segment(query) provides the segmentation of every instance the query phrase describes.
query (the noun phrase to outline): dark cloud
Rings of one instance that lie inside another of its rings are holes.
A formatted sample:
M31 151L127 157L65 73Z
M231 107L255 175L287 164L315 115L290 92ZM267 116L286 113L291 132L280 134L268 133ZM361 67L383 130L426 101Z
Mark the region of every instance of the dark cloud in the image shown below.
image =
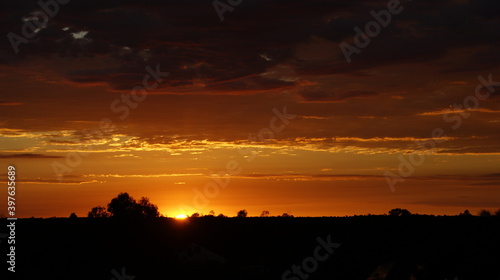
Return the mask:
M371 91L361 91L357 90L343 91L337 90L339 91L333 91L313 89L306 89L300 91L299 95L306 101L330 102L338 102L346 99L353 98L365 97L374 96L378 93Z
M89 1L75 0L60 6L59 13L50 18L46 28L40 30L28 44L21 44L19 54L15 55L6 37L0 43L0 61L12 65L20 65L23 60L33 56L48 57L53 56L83 60L93 58L96 64L85 69L74 69L69 63L62 74L68 80L80 83L107 83L115 89L127 90L135 86L145 74L145 65L159 64L173 75L161 85L164 89L203 84L203 90L225 92L237 90L245 92L280 89L295 84L275 78L263 79L255 76L280 63L291 63L302 74L357 73L361 69L406 62L427 61L443 56L452 49L477 46L489 46L488 54L477 54L480 61L462 61L450 66L450 71L462 71L477 64L494 66L492 56L498 57L498 34L500 30L497 2L484 0L465 3L450 0L401 2L404 9L401 14L392 16L392 22L358 55L353 55L353 64L347 64L337 45L343 41L349 42L354 34L353 27L358 26L363 30L365 24L373 19L369 11L386 9L387 1L251 1L245 1L232 12L225 12L225 22L220 22L211 1L194 0L190 1ZM2 14L5 21L0 30L5 35L11 31L21 35L22 19L40 8L33 1L6 0L1 3ZM295 50L298 44L309 42L313 36L328 40L338 47L330 51L338 56L332 59L310 61L296 56ZM331 97L314 93L305 95L308 100L323 100ZM114 66L99 64L98 58L109 58L115 61ZM334 95L333 101L363 94L346 94ZM75 39L72 34L87 30L87 35L81 39ZM262 59L262 54L273 59Z
M36 154L26 153L24 154L6 154L0 155L0 159L40 159L59 158L64 158L61 156L55 156L40 154Z
M0 101L0 106L14 106L21 105L24 103L16 102Z
M51 144L76 144L78 143L74 141L64 140L56 140L52 139L47 141L46 142L46 143Z

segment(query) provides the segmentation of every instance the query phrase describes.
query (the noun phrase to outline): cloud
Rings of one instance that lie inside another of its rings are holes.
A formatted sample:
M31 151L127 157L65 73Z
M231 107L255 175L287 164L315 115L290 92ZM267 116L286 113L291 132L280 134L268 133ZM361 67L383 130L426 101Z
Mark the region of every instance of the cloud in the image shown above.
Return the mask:
M87 181L81 180L68 180L65 178L64 180L50 179L43 179L37 178L35 179L16 179L17 184L18 183L27 184L52 184L73 185L91 184L96 183L104 183L104 181L91 180Z
M59 158L63 158L62 156L58 156L39 154L26 153L24 154L6 154L0 155L0 159L42 159Z
M302 119L306 119L321 120L325 120L329 119L329 117L319 116L297 116L297 118Z
M0 106L16 106L23 105L23 103L21 102L14 102L0 101Z
M344 174L338 174L340 175L332 174L241 174L243 175L232 176L234 177L246 179L262 179L260 178L269 179L279 180L294 181L335 181L342 180L340 181L362 180L381 179L385 180L385 177L381 175L376 175Z
M171 177L183 177L200 176L204 174L200 173L192 173L178 174L172 173L166 174L168 173L165 173L161 174L89 174L83 175L83 177L100 178L150 178Z
M484 108L478 108L476 109L464 109L460 110L456 109L444 109L437 111L428 112L420 113L419 115L425 116L434 115L456 114L467 112L475 112L488 113L492 113L496 114L500 113L500 110L495 110Z
M77 185L95 183L103 183L104 181L93 180L89 180L81 179L83 176L79 175L75 175L69 174L65 176L64 180L60 180L51 178L39 178L41 177L33 178L21 177L17 177L16 180L17 183L30 184L56 184L73 185ZM2 173L4 174L0 174L0 178L3 177L7 178L8 174L6 173Z
M198 0L187 1L89 1L73 0L66 5L61 5L59 13L26 44L20 44L20 54L14 55L8 40L0 40L0 78L6 84L4 105L14 100L24 106L4 106L0 112L0 123L11 128L0 130L3 137L43 137L35 131L97 129L99 118L111 118L118 131L138 141L111 143L108 136L102 144L118 145L108 151L158 150L170 147L159 138L166 135L188 135L187 139L235 147L233 141L245 139L269 124L272 107L278 104L290 104L289 111L299 116L277 138L290 140L288 145L316 149L346 149L369 152L381 147L385 152L406 151L411 143L351 141L330 143L292 143L296 137L317 138L352 137L361 139L384 138L428 138L435 125L446 127L449 123L437 123L430 115L440 116L443 109L473 93L478 74L485 75L498 67L496 63L500 50L496 35L500 29L500 17L489 11L498 9L499 3L484 1L408 1L403 3L404 9L350 64L346 62L338 46L342 41L351 42L356 25L363 29L365 24L373 19L370 13L386 7L388 1L269 1L257 0L243 3L232 12L227 12L225 21L221 23L210 2ZM144 67L158 65L161 70L171 73L158 89L149 93L147 99L130 112L130 117L122 121L110 108L111 103L140 83L147 72ZM481 114L474 114L460 130L461 135L489 136L489 142L452 142L460 147L468 147L468 152L492 150L497 153L499 148L492 142L499 133L493 122L485 122ZM30 0L4 0L2 5L5 24L0 27L4 35L11 31L20 34L23 23L21 19L40 8ZM82 141L72 138L53 139L47 137L41 144L49 150L59 152ZM500 109L495 103L485 101L477 111L494 116ZM86 34L78 40L71 34ZM451 141L439 146L445 150ZM446 11L439 15L434 12L438 9ZM38 88L37 94L33 94L32 88Z
M383 174L379 175L361 174L295 174L257 174L243 174L231 177L246 179L267 179L291 181L341 181L364 180L386 180L386 178ZM499 186L498 181L500 178L500 174L492 174L488 175L445 175L423 176L413 176L406 178L407 180L424 181L440 181L464 183L471 186L478 185L486 185ZM322 170L323 171L332 171L327 169Z
M21 129L16 129L0 128L0 135L6 137L23 137L27 136L24 132L26 131Z
M14 55L8 40L2 40L0 62L14 66L33 56L44 57L77 58L88 67L81 69L69 63L60 64L59 72L69 81L83 84L104 83L117 90L130 90L144 75L144 67L152 63L159 64L173 75L161 85L165 92L175 92L176 88L199 85L208 92L230 93L282 89L296 84L276 79L263 79L255 76L266 72L269 68L286 63L292 64L300 75L311 74L320 75L336 73L358 74L362 70L386 65L432 60L446 55L449 51L463 47L486 46L487 53L477 53L477 59L454 64L448 71L459 71L473 65L492 66L499 52L496 35L500 32L499 17L490 11L497 11L499 4L493 1L456 2L452 0L408 2L403 4L405 10L396 17L350 65L346 63L337 45L343 41L349 41L355 34L353 29L356 25L363 29L365 24L373 19L369 11L384 9L387 1L373 1L368 4L357 1L299 1L290 2L258 0L243 4L231 13L226 13L227 20L222 25L210 2L198 0L188 1L75 1L61 6L58 14L26 44L20 44L20 54ZM6 0L1 4L5 22L0 29L3 34L14 32L20 34L23 23L20 19L41 8L29 0ZM368 90L336 93L303 93L303 98L335 101L354 96L365 96L374 94ZM445 12L437 16L435 10L444 8ZM324 54L319 60L312 52ZM98 62L105 60L115 62L104 64ZM83 38L74 34L86 34Z
M305 102L337 102L342 101L346 99L353 98L359 98L363 97L376 96L378 93L371 91L360 91L356 90L340 91L342 90L334 91L330 91L323 89L304 89L299 92L300 97L302 97Z

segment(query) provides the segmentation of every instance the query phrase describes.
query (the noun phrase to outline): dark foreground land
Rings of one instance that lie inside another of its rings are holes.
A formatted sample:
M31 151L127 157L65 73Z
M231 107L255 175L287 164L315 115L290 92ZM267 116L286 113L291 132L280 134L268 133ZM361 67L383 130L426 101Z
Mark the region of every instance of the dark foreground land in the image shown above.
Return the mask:
M16 273L8 272L6 262L8 249L6 239L0 244L2 265L1 279L74 279L138 280L155 279L323 279L398 279L426 279L491 280L500 279L500 219L496 217L447 217L413 216L407 217L366 216L339 218L215 218L206 217L181 221L167 218L138 221L118 221L114 219L21 219L16 222Z

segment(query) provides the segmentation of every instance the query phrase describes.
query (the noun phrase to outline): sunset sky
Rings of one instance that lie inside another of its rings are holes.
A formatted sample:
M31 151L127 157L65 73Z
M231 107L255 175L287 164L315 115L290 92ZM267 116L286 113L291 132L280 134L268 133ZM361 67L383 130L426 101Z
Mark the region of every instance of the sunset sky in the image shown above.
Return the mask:
M491 0L416 0L399 2L399 10L370 42L347 60L341 48L343 42L355 48L355 26L364 31L366 24L375 20L370 11L386 10L391 1L245 0L233 7L221 0L227 9L220 18L212 0L140 1L72 0L60 5L32 32L29 27L43 9L33 0L3 0L0 6L2 39L0 43L0 170L2 181L7 182L7 166L14 165L17 171L17 217L85 216L92 207L106 204L120 192L127 192L136 199L147 196L166 217L197 212L208 214L210 210L230 216L245 208L252 217L267 209L273 216L287 212L297 216L336 216L385 213L392 208L405 208L415 213L455 215L467 209L475 214L481 209L500 209L500 1ZM386 174L398 175L400 180L391 187ZM26 41L11 44L13 34ZM5 182L0 198L5 202L7 186ZM144 80L150 89L138 91ZM7 216L7 206L3 204L0 212ZM400 168L405 161L412 171Z

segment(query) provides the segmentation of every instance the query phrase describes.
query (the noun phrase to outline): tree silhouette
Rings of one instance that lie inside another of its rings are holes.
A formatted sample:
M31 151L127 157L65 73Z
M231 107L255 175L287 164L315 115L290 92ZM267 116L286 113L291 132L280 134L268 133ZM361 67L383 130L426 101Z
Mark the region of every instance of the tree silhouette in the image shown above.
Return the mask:
M284 213L280 216L277 217L289 218L293 218L294 216L286 212Z
M194 213L189 217L194 218L199 218L201 215L197 212Z
M389 216L409 216L412 214L406 209L396 208L389 211Z
M495 216L500 217L500 209L499 209L495 212Z
M468 211L470 210L465 210L464 212L459 214L459 216L472 216L472 214Z
M158 211L158 207L154 204L150 203L148 198L142 197L138 202L127 193L120 193L117 197L112 199L108 206L108 212L112 214L110 215L115 218L155 218L160 216Z
M107 212L106 208L105 208L101 206L96 206L98 207L93 207L90 212L89 211L87 217L90 218L106 218L110 217L110 213L108 212Z
M492 215L490 211L488 210L482 209L481 211L480 209L479 216L482 217L491 217Z
M119 218L128 218L126 217L134 218L139 216L140 211L135 200L127 193L120 193L117 197L112 199L108 206L107 210L111 213L112 217Z
M261 214L260 217L268 217L270 213L268 210L264 210Z
M153 204L149 202L149 198L145 197L141 197L141 198L138 203L138 206L140 213L141 216L147 218L155 218L160 216L157 205Z
M71 219L76 219L77 217L78 216L74 213L71 213L69 217Z
M247 217L247 213L248 214L246 210L244 209L239 211L238 210L237 217L239 218L243 218Z

